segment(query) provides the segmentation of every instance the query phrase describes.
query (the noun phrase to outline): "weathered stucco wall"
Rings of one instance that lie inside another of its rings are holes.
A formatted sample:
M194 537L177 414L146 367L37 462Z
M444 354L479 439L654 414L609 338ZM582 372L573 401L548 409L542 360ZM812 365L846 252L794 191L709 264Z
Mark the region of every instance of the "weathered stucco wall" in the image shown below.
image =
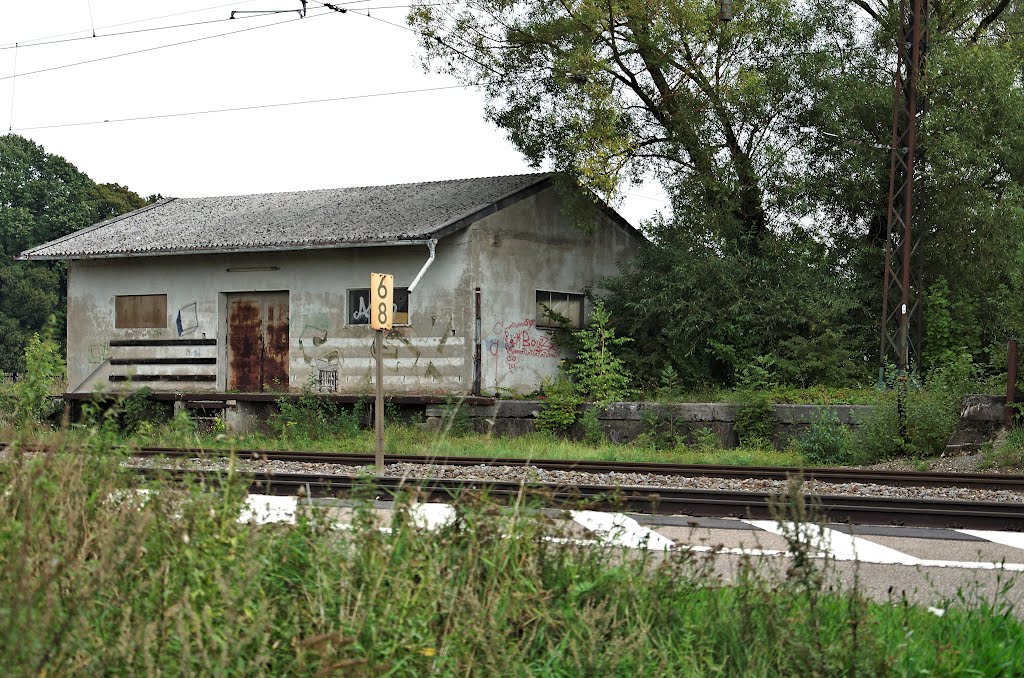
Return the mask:
M603 214L599 215L600 222L594 233L585 233L573 227L562 211L562 204L555 188L548 188L518 202L473 225L469 230L471 257L467 277L473 280L467 287L481 287L481 393L486 394L529 393L536 390L544 377L556 376L562 356L551 341L551 332L536 327L536 294L538 290L578 293L619 272L621 266L633 257L641 242L640 236L627 231Z
M396 287L408 287L428 257L426 245L249 254L115 258L71 262L69 269L68 341L69 391L116 390L130 374L138 385L165 392L221 392L229 389L228 294L288 291L288 391L296 392L308 385L325 392L353 393L370 392L374 362L370 326L351 324L347 290L368 287L371 271L394 273ZM631 257L640 239L604 217L596 234L584 234L568 224L555 189L548 188L516 202L439 241L436 258L411 297L409 326L397 327L385 341L385 382L388 392L421 393L471 393L474 383L474 351L479 343L483 394L509 389L530 393L538 388L544 376L556 375L560 358L548 332L535 327L536 290L576 293L619 270L618 265ZM115 329L115 296L167 294L167 327L158 329ZM475 294L480 287L482 320L477 330ZM285 384L269 384L270 390L285 389Z
M68 319L69 389L78 392L117 387L110 375L170 375L182 380L145 381L155 391L209 392L225 390L227 381L226 295L234 292L289 291L289 391L300 391L309 382L328 391L349 392L368 391L373 365L372 332L367 325L349 325L346 308L348 290L368 287L370 271L394 272L396 286L408 287L428 256L426 245L257 254L133 258L72 262L70 267ZM471 346L466 337L462 308L473 295L457 285L466 257L464 236L455 236L438 243L436 261L423 278L410 303L410 325L392 331L385 344L385 381L389 390L404 392L462 391L468 389L467 372L471 367ZM114 329L115 295L167 294L168 323L166 329ZM113 365L109 360L215 358L214 365L163 364ZM166 346L117 346L122 340L165 340ZM213 381L190 381L186 375L212 375ZM246 269L276 267L273 271L227 272L231 269ZM215 345L187 345L211 339ZM177 321L180 313L183 320L180 334Z

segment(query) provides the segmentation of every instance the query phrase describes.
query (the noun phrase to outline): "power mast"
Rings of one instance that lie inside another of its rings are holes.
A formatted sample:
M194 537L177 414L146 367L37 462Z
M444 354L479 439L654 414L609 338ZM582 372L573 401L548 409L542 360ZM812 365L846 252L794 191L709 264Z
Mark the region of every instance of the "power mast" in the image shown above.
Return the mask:
M885 387L885 370L887 363L895 363L897 370L897 402L901 439L906 437L906 397L908 374L920 366L921 309L922 305L920 240L913 237L912 228L915 218L915 194L920 194L922 182L919 151L916 144L917 126L924 109L923 98L919 97L919 78L924 65L927 40L927 0L900 0L895 74L889 191L882 307L879 373L879 385Z

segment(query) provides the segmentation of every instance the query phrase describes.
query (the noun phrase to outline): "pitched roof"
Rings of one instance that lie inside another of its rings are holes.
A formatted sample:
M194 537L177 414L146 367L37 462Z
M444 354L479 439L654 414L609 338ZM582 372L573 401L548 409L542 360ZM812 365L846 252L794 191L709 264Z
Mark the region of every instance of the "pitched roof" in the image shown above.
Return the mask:
M551 183L548 173L529 174L393 185L203 198L168 199L83 229L23 252L21 259L65 259L341 247L440 238L501 207L499 203L531 189L537 190Z

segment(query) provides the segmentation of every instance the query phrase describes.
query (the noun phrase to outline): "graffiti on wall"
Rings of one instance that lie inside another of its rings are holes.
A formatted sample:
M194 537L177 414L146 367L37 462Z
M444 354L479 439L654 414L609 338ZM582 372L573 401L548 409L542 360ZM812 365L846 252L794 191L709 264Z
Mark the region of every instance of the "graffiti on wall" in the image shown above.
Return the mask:
M97 364L104 363L108 357L108 344L94 344L89 346L89 364Z
M177 311L176 326L177 332L179 336L183 336L191 334L198 329L198 322L197 305L195 301L182 307Z
M514 370L518 362L523 359L548 358L559 358L559 352L548 334L542 330L536 330L534 319L526 319L520 322L506 323L499 320L492 329L492 336L485 341L490 355L497 360L500 350L504 348L506 364L509 371Z
M333 393L338 391L338 371L342 359L340 351L336 349L321 352L317 350L327 341L327 329L308 324L303 329L298 340L299 347L305 363L314 369L312 388L320 392Z

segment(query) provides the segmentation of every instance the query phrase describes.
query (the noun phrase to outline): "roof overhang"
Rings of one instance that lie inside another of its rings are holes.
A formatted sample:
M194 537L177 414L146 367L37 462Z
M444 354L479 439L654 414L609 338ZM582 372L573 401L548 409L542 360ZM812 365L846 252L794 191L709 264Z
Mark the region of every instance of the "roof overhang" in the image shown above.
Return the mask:
M15 259L21 261L50 261L135 258L150 256L192 256L208 254L222 254L255 253L364 248L379 247L426 246L433 239L419 239L376 241L350 241L335 243L297 244L280 244L256 247L191 249L187 250L157 250L92 254L73 256L40 256L23 253Z

